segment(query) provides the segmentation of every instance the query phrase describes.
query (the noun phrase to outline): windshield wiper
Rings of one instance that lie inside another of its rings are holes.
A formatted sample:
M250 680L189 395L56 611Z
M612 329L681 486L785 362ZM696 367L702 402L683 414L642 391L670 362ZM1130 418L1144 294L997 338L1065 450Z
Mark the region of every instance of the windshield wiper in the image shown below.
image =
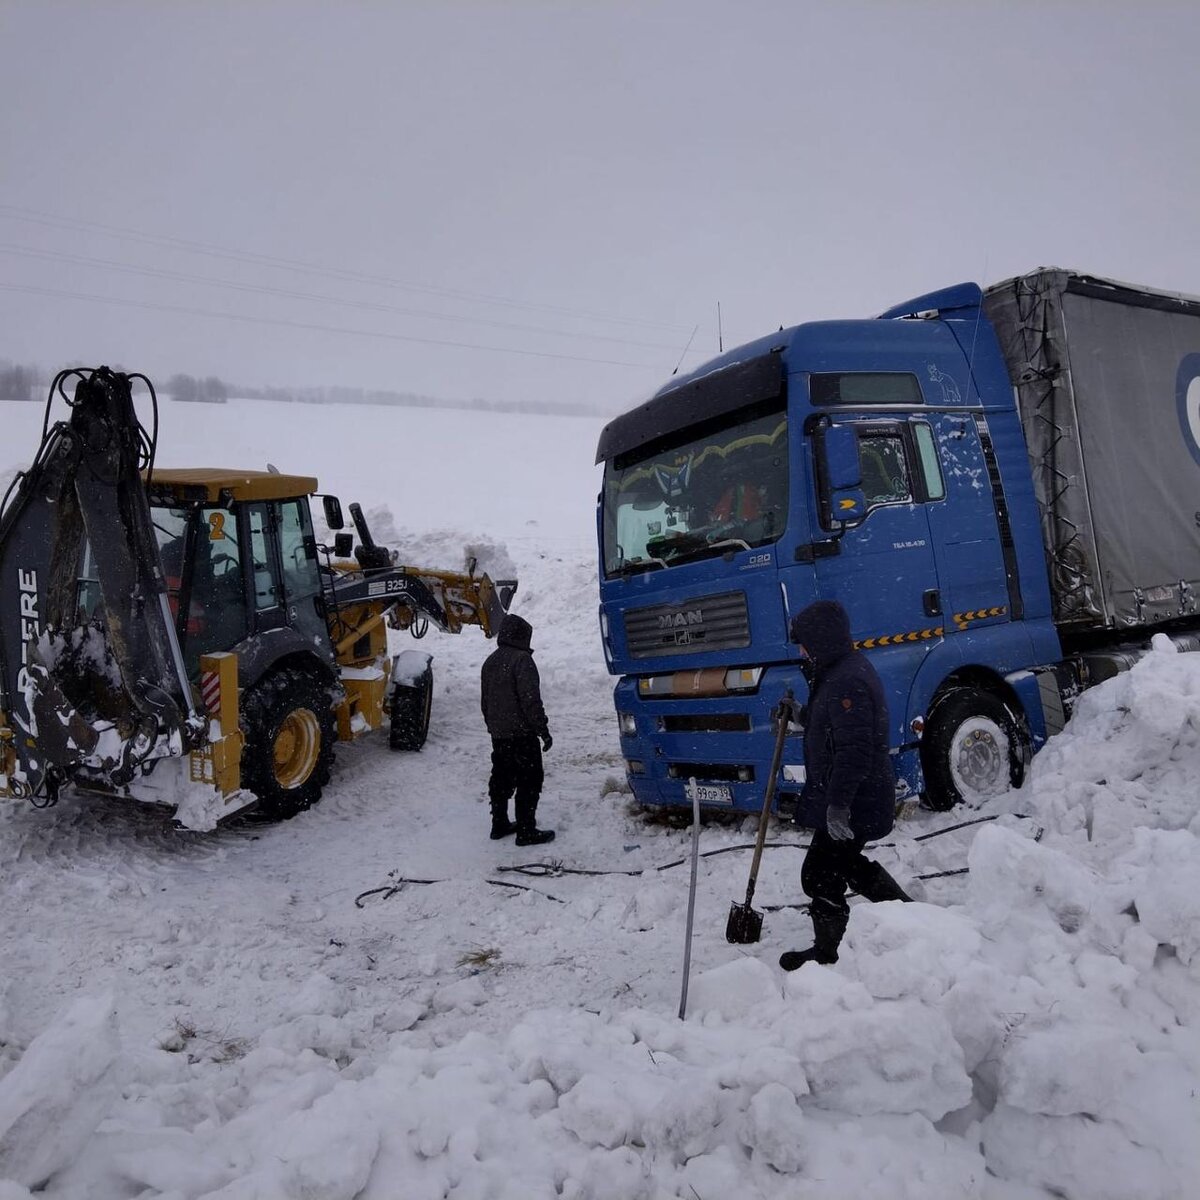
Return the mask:
M662 559L652 556L644 558L638 558L626 561L611 572L613 577L624 577L636 573L640 573L653 568L658 569L665 569L669 564Z

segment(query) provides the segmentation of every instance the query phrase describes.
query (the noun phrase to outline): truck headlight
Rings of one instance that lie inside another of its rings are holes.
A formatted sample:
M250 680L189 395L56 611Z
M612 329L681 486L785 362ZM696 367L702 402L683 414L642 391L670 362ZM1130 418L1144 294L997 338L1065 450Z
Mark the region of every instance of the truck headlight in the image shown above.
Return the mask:
M634 736L637 732L637 726L636 719L633 713L625 712L617 712L620 735L625 736Z
M724 682L725 689L730 692L751 691L758 687L763 671L763 667L754 667L750 668L732 668L725 673Z

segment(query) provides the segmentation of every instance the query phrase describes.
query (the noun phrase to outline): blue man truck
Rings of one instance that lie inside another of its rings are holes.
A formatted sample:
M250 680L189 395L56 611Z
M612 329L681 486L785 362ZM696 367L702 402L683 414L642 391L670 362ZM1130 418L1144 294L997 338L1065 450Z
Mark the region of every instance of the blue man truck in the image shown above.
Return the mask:
M1130 667L1163 632L1182 650L1200 649L1200 299L1056 269L1041 269L987 288L967 283L918 297L870 319L813 322L782 330L719 356L604 427L596 456L605 467L598 514L601 625L628 778L636 800L647 805L687 805L692 779L705 806L750 810L761 806L773 749L771 711L788 688L802 704L808 691L787 633L790 617L817 598L837 599L849 612L853 637L882 676L888 698L898 800L920 796L934 809L977 803L1023 780L1032 753L1064 725L1079 692ZM802 738L789 736L777 786L778 808L794 805L803 785Z

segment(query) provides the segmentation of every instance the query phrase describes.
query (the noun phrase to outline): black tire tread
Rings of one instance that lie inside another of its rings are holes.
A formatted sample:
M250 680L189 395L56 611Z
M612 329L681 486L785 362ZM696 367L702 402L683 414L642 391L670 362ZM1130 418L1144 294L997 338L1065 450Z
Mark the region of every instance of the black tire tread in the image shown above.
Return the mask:
M392 692L389 745L392 750L413 752L421 750L427 739L431 713L433 681L431 668L426 668L414 686L397 685Z
M259 797L258 812L275 819L289 819L319 802L332 771L336 730L327 684L315 673L296 667L285 667L268 675L245 693L242 700L241 726L245 737L242 759L242 785ZM322 731L317 762L308 779L295 789L282 789L276 781L271 747L279 727L290 712L303 707L314 712Z

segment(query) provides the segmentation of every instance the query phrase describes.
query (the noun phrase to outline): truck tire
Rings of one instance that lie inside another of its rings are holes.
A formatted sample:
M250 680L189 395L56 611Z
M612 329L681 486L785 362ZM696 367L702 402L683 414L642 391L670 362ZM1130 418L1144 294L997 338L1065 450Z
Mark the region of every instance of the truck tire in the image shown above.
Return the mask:
M419 751L426 742L430 723L433 686L431 667L427 667L412 686L396 685L391 697L390 749L398 751Z
M976 688L965 687L954 690L937 702L930 716L921 743L921 757L925 783L925 804L934 811L947 811L962 801L973 807L1023 782L1026 764L1026 739L1016 717L996 695Z
M284 668L265 677L245 694L242 705L242 725L245 741L242 758L242 784L259 798L259 812L274 819L289 819L320 801L324 785L329 781L334 754L335 724L328 687L314 674L297 668Z

